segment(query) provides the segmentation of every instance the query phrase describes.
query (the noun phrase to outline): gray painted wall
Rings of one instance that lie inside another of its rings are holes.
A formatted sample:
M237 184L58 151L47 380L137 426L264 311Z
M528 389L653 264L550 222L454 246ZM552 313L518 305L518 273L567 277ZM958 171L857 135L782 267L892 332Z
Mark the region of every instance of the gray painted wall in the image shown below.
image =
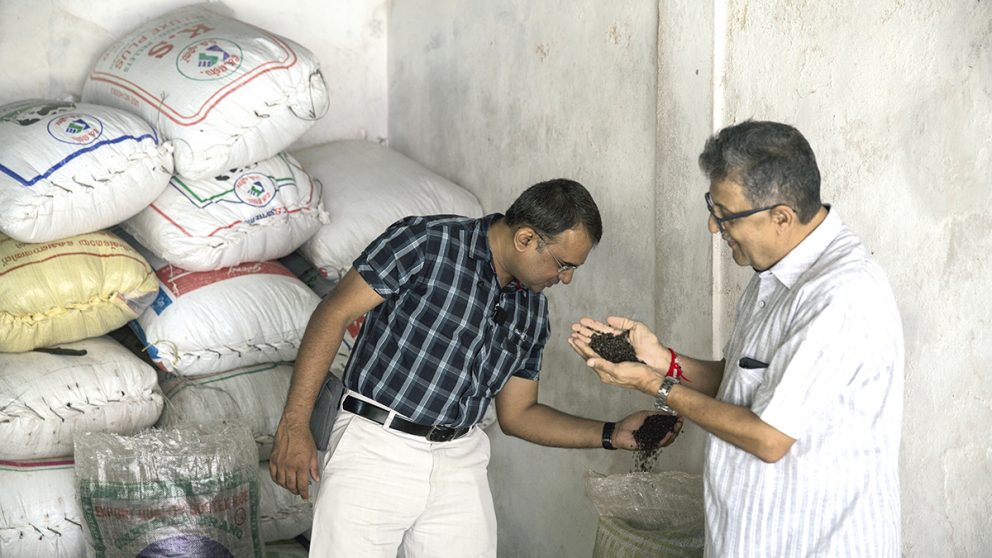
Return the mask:
M992 541L988 528L992 505L992 388L985 375L992 357L992 297L986 292L992 266L992 4L981 0L789 2L716 0L709 2L572 2L392 0L389 36L390 144L473 190L488 210L502 210L525 184L554 175L569 175L589 185L604 211L606 236L572 286L550 292L555 329L542 372L542 401L573 412L606 419L650 403L644 397L597 384L564 346L567 324L584 314L628 313L656 326L663 339L687 354L716 357L732 326L734 302L751 272L734 266L723 244L707 234L702 194L707 186L694 161L706 137L714 130L747 118L784 120L802 129L817 153L823 176L823 196L863 238L887 272L901 306L907 345L906 415L901 460L905 551L906 556L985 556ZM491 477L499 513L501 557L590 556L596 519L582 489L586 470L622 472L630 469L629 455L534 447L494 432ZM658 469L701 470L702 434L692 426L660 459Z

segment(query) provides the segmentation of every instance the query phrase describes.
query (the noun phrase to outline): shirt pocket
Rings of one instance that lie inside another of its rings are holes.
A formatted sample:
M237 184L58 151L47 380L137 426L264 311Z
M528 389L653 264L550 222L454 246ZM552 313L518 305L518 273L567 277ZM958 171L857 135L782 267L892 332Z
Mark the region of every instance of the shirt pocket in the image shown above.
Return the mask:
M736 364L730 371L730 375L727 380L726 390L722 399L726 402L742 406L750 407L754 400L755 394L764 381L767 368L743 368Z
M486 344L486 353L483 357L481 370L476 372L482 384L487 386L491 395L500 390L508 378L526 364L534 350L535 338L526 332L513 329L504 325L500 325L493 330L491 342Z

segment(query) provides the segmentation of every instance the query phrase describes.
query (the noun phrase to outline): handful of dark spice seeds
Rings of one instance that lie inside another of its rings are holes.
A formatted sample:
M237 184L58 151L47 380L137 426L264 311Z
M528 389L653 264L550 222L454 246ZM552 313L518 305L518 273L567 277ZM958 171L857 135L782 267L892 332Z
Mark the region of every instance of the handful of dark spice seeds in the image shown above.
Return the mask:
M655 414L647 417L640 428L633 433L638 448L634 456L634 463L635 471L644 472L651 472L661 450L660 443L668 433L673 431L677 421L677 416L662 414Z
M660 443L668 433L673 432L677 419L676 415L656 414L647 417L640 428L633 433L637 445L637 449L634 455L634 463L635 471L644 472L650 472L653 468L661 451ZM590 338L590 347L603 358L613 363L626 362L640 362L629 340L629 330L624 330L620 334L594 333Z
M636 362L640 362L629 340L629 330L624 330L621 334L595 333L591 336L589 345L595 352L608 361L615 363L630 361Z

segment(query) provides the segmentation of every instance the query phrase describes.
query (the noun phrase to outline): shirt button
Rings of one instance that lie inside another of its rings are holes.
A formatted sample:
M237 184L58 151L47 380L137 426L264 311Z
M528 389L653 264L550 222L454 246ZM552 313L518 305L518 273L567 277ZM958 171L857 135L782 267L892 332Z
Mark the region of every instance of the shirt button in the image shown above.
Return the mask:
M483 281L481 280L480 279L477 283L477 287L479 288L483 288L485 285Z
M760 300L758 303L759 308L764 308L766 303L765 302L764 300Z

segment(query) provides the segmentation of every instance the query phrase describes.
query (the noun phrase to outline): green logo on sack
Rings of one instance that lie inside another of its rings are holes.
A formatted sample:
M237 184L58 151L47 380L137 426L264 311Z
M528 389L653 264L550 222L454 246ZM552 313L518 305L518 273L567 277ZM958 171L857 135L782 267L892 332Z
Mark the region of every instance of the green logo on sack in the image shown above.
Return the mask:
M178 55L176 63L178 71L187 78L200 81L215 80L226 78L236 72L240 67L243 60L243 51L236 43L225 39L209 38L194 42L182 49Z
M49 121L48 126L49 134L58 141L78 145L86 145L91 143L101 136L103 131L102 124L98 119L92 116L79 113L68 113L57 116Z
M234 190L238 199L251 206L262 207L268 204L272 199L278 189L271 177L257 172L251 172L242 175L234 182Z

